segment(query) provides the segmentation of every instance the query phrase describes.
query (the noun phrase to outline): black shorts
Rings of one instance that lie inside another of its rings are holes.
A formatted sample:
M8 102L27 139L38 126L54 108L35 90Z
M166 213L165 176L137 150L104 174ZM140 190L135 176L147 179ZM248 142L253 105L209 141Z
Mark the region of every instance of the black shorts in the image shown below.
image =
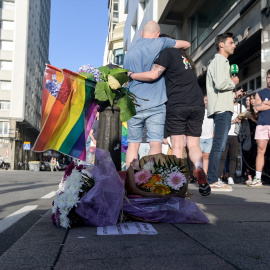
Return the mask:
M204 118L205 110L205 106L178 106L180 107L175 107L167 108L166 113L166 128L167 134L168 136L173 135L183 135L196 137L200 137L202 132L202 126Z

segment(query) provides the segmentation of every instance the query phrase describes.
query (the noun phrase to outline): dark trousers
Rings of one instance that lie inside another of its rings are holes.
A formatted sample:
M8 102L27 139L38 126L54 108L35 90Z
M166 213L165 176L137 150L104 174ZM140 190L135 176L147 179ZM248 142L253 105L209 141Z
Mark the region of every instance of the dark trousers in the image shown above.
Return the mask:
M225 149L223 152L221 156L219 168L219 177L222 176L226 160L227 155L229 155L229 177L233 177L232 178L236 175L235 174L237 163L237 157L240 145L240 143L238 139L238 136L233 136L229 135L226 144Z
M209 158L208 176L208 180L209 184L211 184L218 181L218 178L221 176L218 174L221 155L225 148L229 130L231 126L231 122L232 112L228 111L225 111L225 112L213 115L214 124L215 124L214 132L214 136L213 143Z

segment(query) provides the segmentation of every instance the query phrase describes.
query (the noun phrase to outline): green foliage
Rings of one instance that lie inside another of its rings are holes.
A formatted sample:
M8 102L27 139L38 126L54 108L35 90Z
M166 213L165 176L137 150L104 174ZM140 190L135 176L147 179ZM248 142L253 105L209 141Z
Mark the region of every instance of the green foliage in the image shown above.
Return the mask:
M104 81L97 82L95 89L95 98L98 100L103 102L109 100L111 106L113 106L113 103L116 97L118 101L116 105L120 108L120 119L123 123L128 120L136 114L135 106L136 102L135 95L131 93L128 93L126 89L122 87L123 84L129 81L129 77L125 74L128 70L121 68L117 68L110 70L108 66L104 66L97 68L102 74L100 78ZM116 89L112 89L108 81L108 75L112 76L116 80L119 82L120 87Z
M120 118L122 122L128 121L129 119L135 115L136 115L136 112L134 104L132 100L128 95L126 92L118 101L116 105L119 107L120 107Z
M113 77L119 81L120 85L122 85L127 82L129 81L129 77L124 73L117 73L119 74L115 74Z
M94 75L95 74L86 72L82 72L79 74L88 78L86 79L94 80Z
M110 71L109 67L105 66L101 66L103 67L99 67L98 69L101 73L102 74L100 78L103 80L107 78L107 76L110 72Z
M95 98L100 101L107 101L108 99L108 98L107 94L105 90L105 86L106 82L98 81L95 88Z
M108 82L107 81L104 85L104 89L110 102L110 105L113 106L113 102L116 95L116 93L113 93L110 87Z

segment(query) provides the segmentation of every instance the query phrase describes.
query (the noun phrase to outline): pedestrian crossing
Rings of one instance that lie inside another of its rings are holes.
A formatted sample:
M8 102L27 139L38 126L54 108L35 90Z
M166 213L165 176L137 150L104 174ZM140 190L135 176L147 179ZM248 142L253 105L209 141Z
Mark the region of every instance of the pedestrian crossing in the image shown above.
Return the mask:
M13 213L0 220L0 233L1 233L10 227L28 214L32 211L36 209L39 205L28 205L26 206L25 206ZM53 191L49 193L40 198L42 199L49 199L53 197L54 197L56 191Z

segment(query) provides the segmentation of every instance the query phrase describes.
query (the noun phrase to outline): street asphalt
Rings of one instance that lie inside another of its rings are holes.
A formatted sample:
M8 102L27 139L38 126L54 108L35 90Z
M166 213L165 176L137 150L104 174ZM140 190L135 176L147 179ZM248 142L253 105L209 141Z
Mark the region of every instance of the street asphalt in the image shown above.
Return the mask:
M225 270L234 269L270 269L269 245L270 241L270 185L266 183L263 187L251 188L242 183L234 184L232 192L216 192L207 197L201 197L195 184L190 184L190 189L194 194L191 198L209 218L210 224L175 224L151 223L157 231L158 235L115 235L103 236L97 235L97 227L79 227L66 230L53 226L51 222L51 211L49 211L9 249L0 258L0 270L31 269L91 269L96 270L113 269L134 269L139 270L166 269L221 269Z

